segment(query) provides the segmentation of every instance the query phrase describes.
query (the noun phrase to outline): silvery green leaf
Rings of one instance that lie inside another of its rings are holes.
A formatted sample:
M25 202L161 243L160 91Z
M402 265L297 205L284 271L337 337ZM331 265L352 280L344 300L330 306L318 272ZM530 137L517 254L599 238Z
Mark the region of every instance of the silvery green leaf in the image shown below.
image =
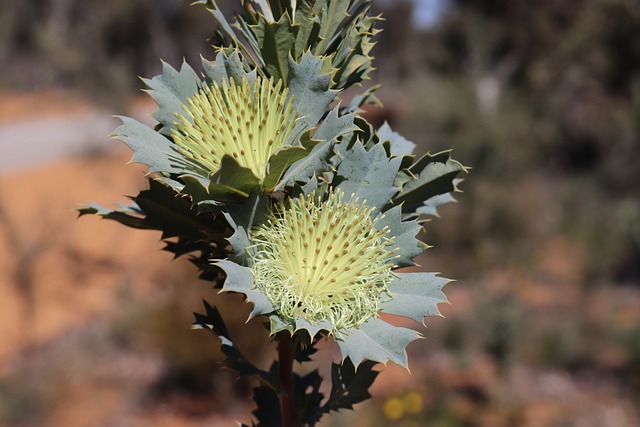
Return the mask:
M454 179L460 172L467 171L460 163L450 158L450 152L447 151L433 155L427 154L417 161L409 168L409 172L416 178L405 183L399 193L393 198L392 203L396 205L403 205L403 211L409 213L413 212L422 205L430 198L435 196L448 193L455 190Z
M297 181L305 182L311 177L327 170L329 163L329 159L332 155L332 148L333 144L327 141L316 141L303 138L301 142L303 147L310 151L307 155L290 166L283 176L279 183L274 189L274 191L281 191L288 185L292 185Z
M219 52L216 57L215 61L210 61L202 58L203 71L206 78L221 85L226 81L227 85L231 78L238 84L245 78L251 84L255 81L256 75L256 69L246 73L246 67L238 51L234 51L229 54L223 51Z
M382 104L375 94L375 91L381 87L381 85L375 85L367 89L365 92L364 92L355 96L350 103L347 110L354 113L359 111L362 106L368 104L381 107Z
M304 319L300 318L296 320L296 331L302 330L306 330L309 334L312 340L319 332L323 330L328 331L332 329L331 322L327 321L322 322L316 325L313 325L309 322Z
M324 141L336 141L339 137L351 132L353 132L359 129L354 122L355 115L351 114L347 114L339 116L340 107L336 106L331 110L317 128L313 136L313 140Z
M295 330L296 324L295 326L295 321L288 321L281 318L281 317L274 313L274 314L269 316L270 324L270 331L271 335L275 335L277 333L285 330L293 334Z
M384 216L379 218L375 225L377 229L381 229L387 226L391 230L389 235L394 237L394 246L399 250L394 254L398 257L393 262L400 267L411 266L415 265L413 259L425 250L427 246L415 237L423 229L416 220L402 221L402 212L400 206L396 206L384 212Z
M293 97L294 106L299 115L298 120L292 134L298 134L302 131L316 126L339 91L334 90L330 90L331 79L330 74L321 74L322 59L314 56L309 51L300 59L299 63L289 57L289 70L287 84Z
M451 193L445 193L447 194L436 195L425 201L423 205L416 209L416 213L420 215L428 215L432 216L439 217L439 212L438 214L437 208L441 205L449 203L456 201Z
M171 157L179 157L173 148L174 144L168 139L151 128L133 119L127 117L117 116L122 120L123 124L116 128L112 135L124 143L133 151L132 162L140 163L149 166L149 173L160 172L178 174L184 170L178 167Z
M338 188L342 189L348 198L351 194L365 201L367 205L374 208L373 215L377 214L389 201L393 195L397 193L399 189L392 187L402 159L396 158L389 159L384 148L381 144L374 145L368 152L358 140L351 149L347 151L344 158L337 168L335 181Z
M428 273L421 272L417 273L398 273L396 278L387 286L392 299L384 301L381 305L382 312L405 317L410 318L418 322L423 323L426 316L441 316L440 312L437 305L448 301L441 289L451 280L437 276L435 273Z
M225 272L226 278L223 286L221 292L234 292L246 294L247 301L251 302L254 306L250 314L250 319L263 314L267 314L274 311L274 307L264 294L260 291L254 288L254 280L252 272L250 268L242 266L228 260L220 260L214 264Z
M358 328L352 328L345 331L343 336L337 341L341 351L342 359L350 358L356 368L365 360L369 360L386 364L389 360L406 368L408 367L406 347L409 343L421 337L419 333L410 329L392 326L378 318L372 318Z
M391 153L394 156L412 155L415 148L415 144L392 130L388 123L386 122L379 128L377 132L380 142L390 141Z
M198 90L201 84L201 80L192 68L184 61L179 72L168 64L163 62L162 74L156 76L151 79L143 79L144 83L150 88L147 91L157 104L159 109L151 115L161 124L160 133L167 135L171 135L171 129L175 129L174 121L176 121L175 114L183 111L181 106L186 103L187 98L193 96Z

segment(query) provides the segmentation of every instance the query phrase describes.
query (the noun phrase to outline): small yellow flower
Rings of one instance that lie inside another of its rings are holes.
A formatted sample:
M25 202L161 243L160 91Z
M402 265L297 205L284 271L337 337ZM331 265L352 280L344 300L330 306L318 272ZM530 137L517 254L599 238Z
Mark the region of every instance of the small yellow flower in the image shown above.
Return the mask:
M387 227L377 230L376 223L381 217L371 218L372 209L357 199L345 200L344 193L340 189L329 192L325 199L312 194L294 199L285 207L274 213L268 222L254 231L252 238L254 243L252 268L257 288L263 292L272 303L280 317L288 321L303 319L313 325L329 321L333 334L338 330L360 326L370 318L377 315L379 298L393 278L394 238L388 237L389 231Z
M226 155L233 157L239 165L250 169L258 179L263 180L268 172L267 167L270 157L279 149L285 147L294 127L296 116L292 100L287 88L283 88L281 79L274 85L273 78L268 80L257 76L252 86L244 77L239 85L231 78L228 86L224 80L221 86L216 82L206 87L187 100L187 105L182 105L186 115L177 114L176 130L172 130L172 137L182 155L197 162L213 173L219 169L222 157Z

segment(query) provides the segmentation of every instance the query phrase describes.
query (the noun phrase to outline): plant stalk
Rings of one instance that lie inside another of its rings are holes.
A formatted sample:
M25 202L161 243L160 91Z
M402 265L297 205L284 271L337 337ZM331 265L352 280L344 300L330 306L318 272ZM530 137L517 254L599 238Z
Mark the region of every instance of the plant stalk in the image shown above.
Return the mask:
M292 338L290 334L286 332L282 334L277 346L279 365L279 383L281 391L279 396L282 419L282 427L296 427L296 411L295 400L293 392L293 367L294 355Z

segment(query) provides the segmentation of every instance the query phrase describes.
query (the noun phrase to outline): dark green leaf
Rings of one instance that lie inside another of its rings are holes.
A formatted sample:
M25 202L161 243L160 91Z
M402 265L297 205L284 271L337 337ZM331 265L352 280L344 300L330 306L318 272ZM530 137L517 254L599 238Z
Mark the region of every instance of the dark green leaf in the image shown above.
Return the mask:
M332 388L328 400L322 408L323 412L336 411L343 409L353 409L353 405L365 401L371 397L368 390L375 380L379 372L372 370L377 363L372 361L364 361L359 365L357 370L350 358L345 358L342 364L332 363Z

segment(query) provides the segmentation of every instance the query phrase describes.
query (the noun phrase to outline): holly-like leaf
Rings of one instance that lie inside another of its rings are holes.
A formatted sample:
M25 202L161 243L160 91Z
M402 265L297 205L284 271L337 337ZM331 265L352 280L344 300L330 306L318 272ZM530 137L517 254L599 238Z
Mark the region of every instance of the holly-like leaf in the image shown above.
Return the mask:
M322 60L308 52L301 58L299 63L289 57L289 70L287 84L293 97L294 106L299 115L297 122L292 134L296 135L301 133L303 130L315 127L326 111L331 102L333 101L338 91L330 89L331 79L330 74L321 74Z
M269 172L263 183L266 189L270 192L277 185L285 172L292 164L305 157L310 152L303 146L292 146L280 150L271 157L269 161Z
M281 191L288 185L292 185L297 181L303 182L308 181L310 177L315 176L320 172L327 170L329 158L332 156L332 144L328 141L317 141L304 137L300 140L302 145L309 154L292 164L287 170L281 179L279 183L275 186L274 191Z
M204 300L205 310L205 314L194 313L195 319L192 329L204 329L212 331L221 341L221 350L227 356L223 362L225 366L236 371L242 376L254 376L259 379L262 384L265 384L273 388L275 384L275 381L270 373L258 368L246 358L233 342L226 326L219 311Z
M318 41L320 29L320 23L315 19L316 15L313 11L312 2L303 0L301 1L296 10L294 21L294 25L298 25L298 30L296 36L295 48L293 54L294 58L297 59L301 57L308 49Z
M460 163L450 158L450 152L448 151L433 155L427 154L417 161L414 164L408 171L415 178L406 182L399 193L393 198L392 203L396 205L403 204L403 212L408 213L414 212L430 198L439 195L448 193L455 190L454 180L459 173L467 170Z
M380 142L390 141L391 153L394 156L412 155L415 148L415 144L392 130L388 123L386 122L379 128L377 132Z
M332 363L332 387L328 401L324 404L322 409L324 412L335 411L342 409L353 409L353 405L365 401L371 397L368 390L375 380L379 372L372 370L377 363L369 360L360 363L357 370L350 358L345 358L341 364Z
M267 73L277 80L281 79L287 81L289 73L290 61L289 63L290 52L294 50L295 42L295 37L291 30L291 19L287 13L281 15L277 22L270 22L262 16L256 25L252 27L254 32Z
M422 229L420 224L414 220L403 221L401 207L397 206L385 212L383 217L378 220L375 225L377 229L381 229L387 226L390 230L390 236L394 236L394 245L397 250L394 254L398 257L394 259L394 263L400 267L411 266L415 265L413 259L425 250L428 246L416 238L418 234Z
M327 115L315 131L313 136L314 140L323 141L335 141L340 137L351 132L358 130L358 126L354 122L355 116L352 114L345 114L339 117L340 108L336 105Z
M366 322L358 328L348 329L338 341L343 361L349 357L356 368L365 360L375 361L385 364L390 361L407 368L407 363L406 345L422 336L417 331L405 328L393 326L376 317Z
M250 84L254 83L257 74L255 69L249 72L246 71L246 65L236 49L229 54L224 51L219 52L216 57L215 61L210 61L203 58L202 61L204 75L209 81L214 82L221 86L224 82L228 85L232 78L236 84L240 84L243 78L247 80Z
M319 36L319 42L314 49L314 53L319 56L327 54L327 49L330 45L337 30L342 21L349 16L348 10L350 6L351 0L338 0L328 1L319 1L315 6L317 12L320 16L320 26L321 30Z
M247 251L251 244L249 240L249 234L252 228L263 222L267 216L268 208L268 204L264 193L252 192L244 204L238 205L229 205L224 215L234 232L227 240L234 250L234 259L246 263L250 262Z
M439 212L438 214L437 208L441 205L454 202L456 201L451 193L447 193L432 197L423 203L424 204L415 210L418 215L428 215L436 217L439 217Z
M282 418L279 398L275 389L267 386L260 386L253 389L253 398L257 405L256 409L252 412L258 423L253 425L256 427L282 427Z
M228 155L224 155L221 160L219 169L215 174L211 176L208 188L208 192L212 200L223 201L234 201L247 198L252 190L255 190L260 185L260 181L253 173L250 169L242 166L232 157Z
M224 271L226 275L225 282L221 291L243 293L249 302L253 303L254 306L250 314L249 319L264 314L270 313L274 311L274 307L264 294L260 291L254 288L254 280L252 272L250 268L242 266L228 260L220 260L214 264Z
M116 128L112 135L127 145L134 152L130 162L140 163L149 166L149 173L159 172L179 174L184 170L176 166L170 157L178 155L174 148L174 144L168 139L151 128L133 119L122 116L117 116L122 120L123 124Z
M162 125L159 132L165 135L171 135L171 129L175 129L175 113L182 111L181 105L186 103L186 99L194 95L198 90L201 84L201 80L192 68L184 61L179 72L168 64L163 62L162 74L156 76L151 79L143 79L144 83L150 88L147 91L158 105L159 109L151 115Z
M303 376L293 373L293 386L296 406L297 420L302 420L306 421L297 425L308 425L313 426L316 422L310 420L310 415L316 413L324 396L320 391L320 387L322 382L322 378L317 369Z
M426 316L441 316L440 312L437 305L448 301L441 289L451 280L437 276L435 273L399 273L392 283L387 286L392 299L384 301L381 305L382 311L386 313L410 318L418 322L423 323Z
M393 195L397 193L399 189L392 187L400 166L401 158L395 158L389 159L384 148L381 144L376 144L368 152L360 142L356 142L352 148L346 152L344 158L337 168L335 182L338 188L342 189L347 197L352 194L362 200L366 200L367 205L374 208L373 215L377 214L389 201Z

